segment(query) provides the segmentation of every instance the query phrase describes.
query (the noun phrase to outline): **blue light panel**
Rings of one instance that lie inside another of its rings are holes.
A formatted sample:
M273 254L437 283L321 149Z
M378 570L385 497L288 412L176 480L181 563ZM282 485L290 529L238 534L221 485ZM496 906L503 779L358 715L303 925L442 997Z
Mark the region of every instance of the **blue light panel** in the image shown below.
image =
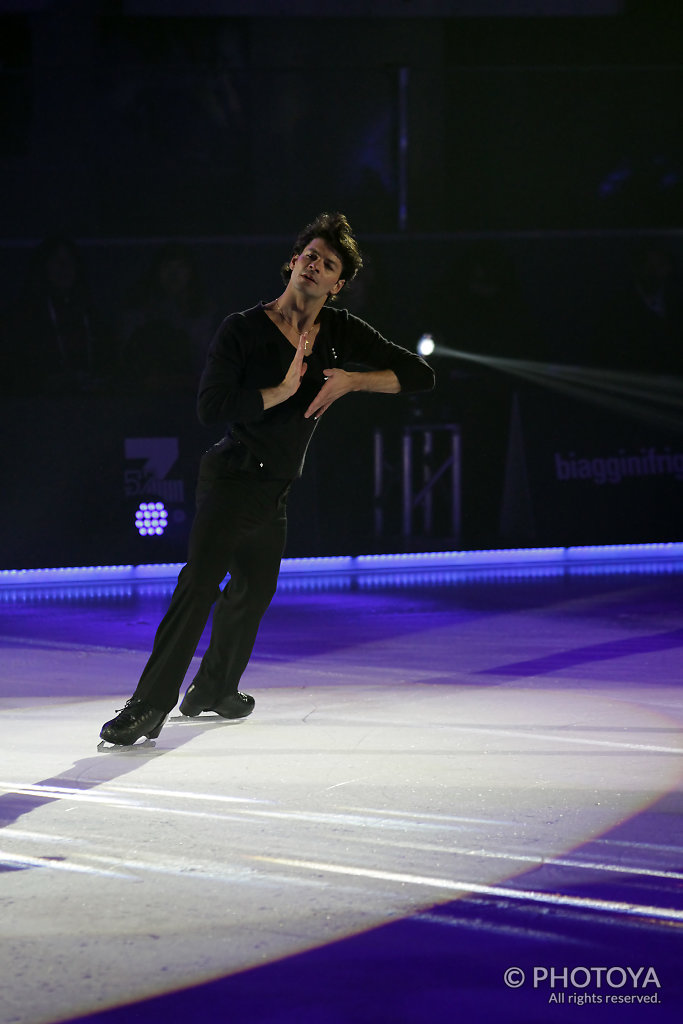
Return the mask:
M330 556L303 558L284 558L280 574L285 577L351 574L355 577L391 573L458 571L489 573L493 570L517 570L527 573L531 570L577 571L639 571L659 567L673 571L683 568L683 542L666 543L461 551L349 556ZM134 582L175 579L185 563L161 563L132 565L0 570L0 586L24 586L71 583Z

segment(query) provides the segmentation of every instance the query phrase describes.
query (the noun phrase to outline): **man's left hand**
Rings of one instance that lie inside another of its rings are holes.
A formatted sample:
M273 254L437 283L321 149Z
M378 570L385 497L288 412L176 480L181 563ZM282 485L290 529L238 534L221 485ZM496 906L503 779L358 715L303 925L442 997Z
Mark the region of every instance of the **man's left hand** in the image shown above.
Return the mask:
M340 397L354 390L353 382L354 374L338 368L324 369L325 381L319 392L306 411L305 418L313 417L317 419Z

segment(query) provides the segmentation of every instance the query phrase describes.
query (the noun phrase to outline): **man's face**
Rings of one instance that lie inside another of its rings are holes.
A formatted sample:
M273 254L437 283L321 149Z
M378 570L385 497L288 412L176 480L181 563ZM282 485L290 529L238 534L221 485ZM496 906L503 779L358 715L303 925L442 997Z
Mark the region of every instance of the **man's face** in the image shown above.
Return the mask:
M313 299L325 298L329 295L336 295L341 289L344 283L340 276L342 272L342 262L336 252L322 238L316 238L307 245L302 253L293 256L290 265L292 272L291 281L295 289Z

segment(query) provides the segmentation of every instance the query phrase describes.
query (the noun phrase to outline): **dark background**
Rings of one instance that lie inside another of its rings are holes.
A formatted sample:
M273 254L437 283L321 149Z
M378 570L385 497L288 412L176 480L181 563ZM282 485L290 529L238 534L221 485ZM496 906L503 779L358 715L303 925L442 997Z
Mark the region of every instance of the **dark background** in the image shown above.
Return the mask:
M427 330L437 338L437 390L424 398L349 397L322 420L303 478L292 494L288 555L404 550L680 540L682 478L680 261L683 244L680 3L597 2L352 2L0 2L0 420L0 565L6 567L184 560L198 454L217 438L194 421L194 390L199 352L224 314L278 294L279 269L299 228L324 208L346 211L366 253L366 269L343 303L408 348ZM74 241L95 361L87 374L66 380L40 375L52 324L38 321L39 297L27 287L40 242L56 234ZM461 436L462 522L454 530L448 470L434 487L431 525L416 506L409 534L401 528L401 442L408 427L416 443L414 495L423 482L421 425L434 427L433 473L446 461L453 423ZM126 439L176 439L179 458L165 473L169 528L161 538L138 538L132 520L140 499L157 498L143 460L126 457ZM141 284L168 241L193 268L198 291L184 311L141 300ZM374 427L381 426L385 449L383 493L373 497ZM634 275L644 261L658 280L657 303L643 303ZM580 393L558 390L556 365L584 367ZM515 362L484 364L448 354L448 349ZM576 475L564 480L556 467L572 463ZM607 465L623 469L600 481Z

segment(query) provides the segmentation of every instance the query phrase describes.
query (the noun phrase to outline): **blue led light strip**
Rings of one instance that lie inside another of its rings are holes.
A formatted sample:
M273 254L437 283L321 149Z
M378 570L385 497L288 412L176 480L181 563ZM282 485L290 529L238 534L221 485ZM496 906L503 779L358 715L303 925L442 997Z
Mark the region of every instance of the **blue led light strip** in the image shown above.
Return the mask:
M617 565L624 566L654 562L683 562L683 542L641 544L458 551L349 556L330 556L283 559L281 574L317 575L343 573L355 574L420 570L485 569L542 566L569 567L577 565ZM160 563L154 564L0 570L0 586L22 586L99 582L134 582L175 579L184 563Z

